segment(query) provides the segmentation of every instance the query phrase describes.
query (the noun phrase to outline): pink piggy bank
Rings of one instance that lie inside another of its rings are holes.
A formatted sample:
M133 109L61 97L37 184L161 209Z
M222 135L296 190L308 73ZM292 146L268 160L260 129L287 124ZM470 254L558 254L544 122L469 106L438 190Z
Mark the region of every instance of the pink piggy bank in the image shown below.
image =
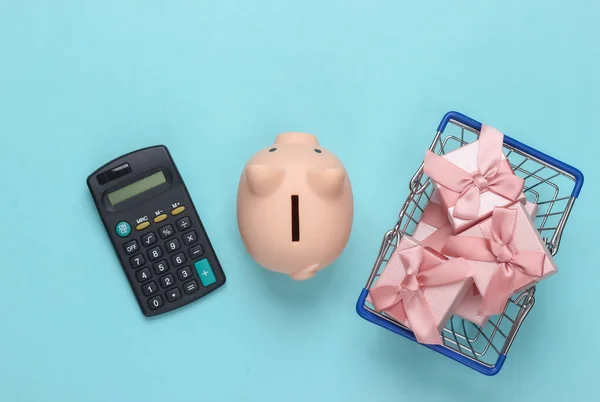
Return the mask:
M239 184L237 203L237 216L240 233L246 249L257 263L269 270L284 273L297 280L309 279L318 271L329 265L338 258L346 246L352 226L354 209L352 189L348 175L341 161L332 153L321 147L316 137L310 134L290 132L277 135L274 144L253 155L244 168Z

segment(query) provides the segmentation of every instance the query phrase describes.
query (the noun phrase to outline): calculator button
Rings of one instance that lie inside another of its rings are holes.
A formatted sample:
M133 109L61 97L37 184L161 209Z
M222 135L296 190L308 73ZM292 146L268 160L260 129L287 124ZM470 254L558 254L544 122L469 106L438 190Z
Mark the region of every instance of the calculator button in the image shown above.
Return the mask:
M194 243L196 240L197 242L197 236L194 230L183 235L183 241L185 245L188 245Z
M183 281L191 277L192 276L192 272L190 268L191 267L184 267L177 271L177 274L180 280Z
M131 232L131 227L129 223L124 221L123 221L121 222L120 222L116 225L115 230L118 236L123 237L127 237Z
M173 285L175 281L173 275L169 274L160 278L160 283L162 288L168 288L168 287Z
M184 254L183 253L179 253L171 258L172 260L173 265L176 267L180 266L186 262L186 258Z
M185 210L185 208L184 206L180 206L172 210L172 215L177 215L181 213Z
M169 268L167 262L166 263L165 259L154 264L153 268L155 273L158 274L160 274L166 272Z
M124 247L125 253L128 255L130 255L137 251L138 251L139 247L137 242L136 240L132 240L132 241L125 243L123 247Z
M146 221L141 223L136 226L136 230L140 231L144 229L145 229L150 226L150 222L148 221Z
M151 309L156 309L162 306L163 304L163 300L161 296L159 295L157 295L149 300L148 302Z
M172 225L169 224L169 225L164 226L159 229L159 234L162 239L168 238L169 237L173 235L174 231Z
M142 237L142 244L147 247L155 243L156 243L157 240L155 234L152 232L150 232Z
M172 302L180 298L181 296L180 290L177 288L175 288L170 290L166 293L167 299L170 302Z
M144 255L143 257L142 253L130 258L131 267L135 269L136 268L137 268L144 264L145 262Z
M176 224L180 231L183 231L189 228L191 225L190 219L188 217L184 217L184 218L177 220Z
M194 280L188 282L183 285L185 294L189 294L192 293L198 290L198 286L196 281Z
M144 269L137 271L136 274L137 278L139 282L144 282L149 279L150 279L151 275L150 271L148 268L144 268Z
M175 239L168 241L165 245L165 247L169 253L175 251L180 248L180 244L178 240L176 239Z
M192 259L194 259L200 257L203 253L203 249L201 245L197 245L189 249L189 254Z
M214 273L207 259L203 259L196 262L194 266L199 276L203 286L208 286L214 284L216 280Z
M162 249L159 247L161 246L157 246L147 251L150 260L152 261L156 260L162 256Z
M149 296L157 292L158 289L156 284L153 280L153 282L151 282L142 286L142 291L145 296Z
M168 218L168 215L166 214L162 214L157 216L152 220L156 223L162 222Z

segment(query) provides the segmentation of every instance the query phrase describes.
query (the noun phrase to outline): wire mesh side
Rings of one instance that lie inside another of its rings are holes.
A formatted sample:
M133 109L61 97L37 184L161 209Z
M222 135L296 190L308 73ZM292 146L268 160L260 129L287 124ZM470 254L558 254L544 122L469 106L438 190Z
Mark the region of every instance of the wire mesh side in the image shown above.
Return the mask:
M504 144L504 152L516 175L522 177L525 181L524 192L528 200L538 204L538 212L534 220L536 226L552 255L556 254L564 228L574 201L571 194L575 184L575 178L567 173L520 150ZM456 316L451 318L441 334L444 346L461 355L488 367L493 367L502 353L507 354L521 325L535 303L535 286L509 298L503 313L489 318L482 327ZM433 192L433 185L423 172L422 164L409 183L410 193L401 210L395 226L385 234L373 269L366 285L367 290L374 285L390 258L402 236L412 235ZM429 149L433 152L442 155L478 139L479 132L458 122L451 120L443 133L437 132ZM395 325L406 328L383 312L376 312L370 303L366 301L365 308L383 319L391 322Z

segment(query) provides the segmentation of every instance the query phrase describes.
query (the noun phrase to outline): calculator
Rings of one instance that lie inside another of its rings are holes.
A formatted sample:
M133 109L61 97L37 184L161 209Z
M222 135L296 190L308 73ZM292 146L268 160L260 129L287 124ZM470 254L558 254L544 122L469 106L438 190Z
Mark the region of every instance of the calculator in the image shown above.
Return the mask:
M225 283L226 277L187 189L167 147L159 145L130 152L107 163L88 176L87 183L103 224L143 314L148 317L168 312L197 300L219 288Z

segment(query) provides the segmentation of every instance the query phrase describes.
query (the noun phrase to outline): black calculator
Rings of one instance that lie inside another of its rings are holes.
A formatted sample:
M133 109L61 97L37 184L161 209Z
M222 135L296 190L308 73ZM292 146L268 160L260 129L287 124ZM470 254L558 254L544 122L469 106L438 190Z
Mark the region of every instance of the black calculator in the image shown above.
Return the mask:
M114 159L98 169L87 178L87 184L105 228L143 314L148 317L168 312L197 300L225 284L225 275L185 185L168 149L163 144L138 150Z

